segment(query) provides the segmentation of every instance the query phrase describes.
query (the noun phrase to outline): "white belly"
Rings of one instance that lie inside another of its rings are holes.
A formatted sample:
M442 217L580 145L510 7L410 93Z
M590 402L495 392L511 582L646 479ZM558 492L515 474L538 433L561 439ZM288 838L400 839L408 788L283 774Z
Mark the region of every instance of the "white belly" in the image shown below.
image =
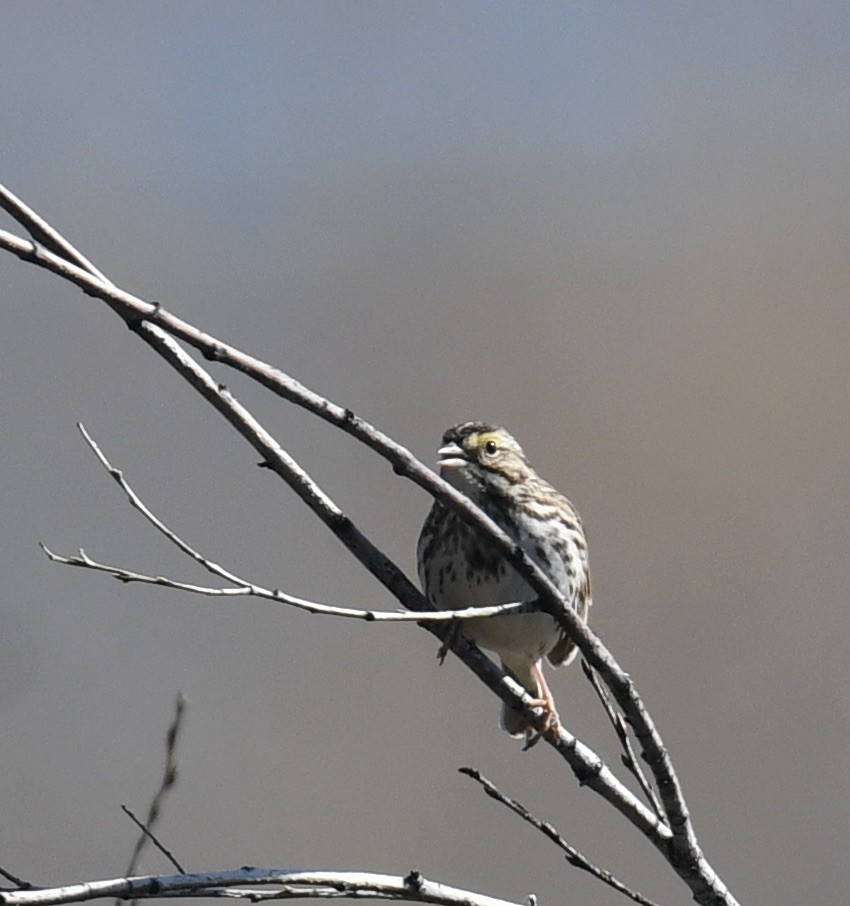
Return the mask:
M559 636L558 626L551 615L537 611L529 613L509 614L465 620L461 622L461 633L482 647L496 652L508 663L519 661L535 662L551 650ZM463 580L455 582L447 581L443 587L439 605L441 609L491 606L503 603L534 600L535 595L525 582L510 567L499 581L470 582Z
M535 662L551 650L559 636L557 624L550 614L539 612L518 614L508 614L464 621L461 628L462 633L482 647L498 653L507 664L519 660Z

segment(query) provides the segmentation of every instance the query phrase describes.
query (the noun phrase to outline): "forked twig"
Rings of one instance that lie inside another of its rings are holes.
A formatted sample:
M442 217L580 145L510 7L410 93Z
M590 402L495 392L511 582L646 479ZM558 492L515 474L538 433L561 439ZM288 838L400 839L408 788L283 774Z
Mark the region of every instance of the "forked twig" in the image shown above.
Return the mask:
M611 723L624 751L621 757L621 761L628 771L633 775L651 806L660 820L666 821L667 819L661 804L639 764L629 737L625 721L621 713L615 710L605 690L602 686L594 670L588 665L586 661L582 659L581 664L583 673L594 689Z
M575 867L585 871L612 888L643 906L658 906L652 900L629 888L608 871L600 868L592 863L582 854L568 843L550 823L540 820L531 813L520 803L502 792L476 769L468 767L461 767L459 772L471 778L481 785L485 793L499 803L503 804L529 824L537 829L558 846L565 854L566 861Z
M233 367L279 395L345 431L389 461L395 472L413 481L488 536L538 594L540 605L557 619L595 669L600 672L632 726L661 789L674 838L651 834L655 823L637 822L665 852L672 864L700 898L732 902L731 894L705 861L696 839L682 791L663 741L632 682L598 638L572 611L563 608L559 593L538 566L499 527L470 500L421 464L408 450L348 410L311 391L285 373L213 337L164 310L161 305L148 303L104 281L80 264L80 253L61 255L0 230L0 247L79 286L84 292L102 299L221 413L239 431L363 565L410 610L422 610L421 596L403 573L360 532L234 398L175 343L174 336L193 346L209 359ZM28 230L37 215L12 195L4 206ZM483 674L483 664L466 663L493 689L494 685Z
M524 606L522 602L515 602L483 608L474 608L416 613L396 611L363 610L321 603L293 596L276 589L264 588L252 582L232 587L218 587L198 585L166 577L138 573L119 566L99 562L93 559L81 548L76 555L68 557L57 554L40 541L40 547L51 562L105 573L122 582L154 585L209 597L254 597L286 605L315 614L363 620L367 622L394 623L447 623L453 620L461 621L509 612Z
M209 572L234 586L230 588L212 587L183 582L165 577L142 574L117 566L101 563L92 559L80 548L78 556L66 557L57 554L40 542L41 547L50 560L54 562L107 573L125 583L135 582L156 585L203 595L220 597L251 596L286 604L312 613L378 622L439 623L485 617L512 611L524 606L523 602L510 602L483 608L473 607L455 610L419 612L399 611L391 612L350 608L316 602L293 596L276 589L268 589L241 577L208 558L190 545L153 513L125 478L123 471L112 464L82 423L78 423L78 428L86 443L106 470L119 486L132 506L159 532L188 556Z
M142 832L136 843L130 859L126 873L128 877L135 874L144 845L150 838L182 874L184 871L169 852L163 847L152 833L152 829L159 817L166 797L178 780L178 764L176 755L178 742L187 703L181 692L175 698L175 716L166 734L166 761L160 786L153 798L148 810L147 818L143 825L122 804L122 808L141 826Z
M185 554L193 559L210 572L229 582L238 585L245 585L244 580L226 570L218 564L201 555L166 526L143 502L126 481L121 470L112 466L107 458L81 422L77 422L77 427L89 447L106 470L121 488L131 505L143 515L154 527Z

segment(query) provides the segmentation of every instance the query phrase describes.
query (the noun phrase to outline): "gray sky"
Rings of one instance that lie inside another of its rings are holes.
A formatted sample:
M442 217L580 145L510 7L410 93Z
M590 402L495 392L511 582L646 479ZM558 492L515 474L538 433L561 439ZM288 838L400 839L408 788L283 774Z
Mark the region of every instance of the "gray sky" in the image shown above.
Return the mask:
M501 421L518 436L538 469L576 502L588 528L594 583L593 625L638 683L673 753L706 854L742 902L838 903L846 890L848 802L849 378L850 18L845 3L797 3L266 3L8 4L0 37L1 181L35 207L118 284L267 360L385 429L430 463L444 428L471 417ZM361 607L393 604L214 412L174 377L106 308L43 272L0 257L3 584L0 593L0 865L43 885L121 874L136 834L118 805L144 810L160 778L163 736L178 688L189 698L180 784L168 804L160 835L191 870L246 864L410 871L503 897L609 904L622 899L580 875L455 771L470 763L557 826L573 845L661 903L684 902L688 892L622 819L572 780L544 746L525 754L497 728L498 703L455 662L438 668L432 639L418 629L335 622L249 602L220 602L120 584L46 563L36 541L142 570L200 579L128 506L74 430L81 420L150 504L192 543L236 571L299 595ZM216 371L362 527L409 573L428 500L348 439L224 371ZM564 722L613 763L618 750L577 667L550 676ZM152 854L143 869L168 869Z

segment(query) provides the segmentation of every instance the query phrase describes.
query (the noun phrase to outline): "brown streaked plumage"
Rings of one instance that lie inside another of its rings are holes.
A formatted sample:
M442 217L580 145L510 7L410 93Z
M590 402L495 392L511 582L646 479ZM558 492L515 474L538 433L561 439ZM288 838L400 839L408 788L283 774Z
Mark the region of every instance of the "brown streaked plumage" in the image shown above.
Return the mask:
M547 726L557 725L557 712L541 668L543 656L554 666L570 662L576 654L573 643L564 635L554 618L534 607L534 592L493 546L455 513L435 501L426 519L418 543L418 570L427 598L439 609L456 609L520 601L529 605L520 612L461 622L460 631L477 644L498 654L504 667L548 713ZM444 434L438 462L442 476L477 503L506 533L516 540L563 594L566 604L586 620L591 600L587 546L580 518L570 501L534 472L517 441L503 428L484 422L468 422L451 428ZM503 706L502 725L512 736L534 735L521 713Z

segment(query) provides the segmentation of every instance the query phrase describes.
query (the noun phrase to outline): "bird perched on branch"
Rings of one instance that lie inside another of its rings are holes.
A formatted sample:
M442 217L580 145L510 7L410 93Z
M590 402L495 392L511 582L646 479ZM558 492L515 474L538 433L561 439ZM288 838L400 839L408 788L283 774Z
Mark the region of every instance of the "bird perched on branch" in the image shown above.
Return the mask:
M438 610L458 609L524 601L522 611L460 621L459 629L464 636L499 655L504 670L514 678L546 713L544 730L558 725L557 711L540 665L545 655L554 667L572 661L577 650L553 616L536 608L536 594L487 538L439 501L435 501L424 523L418 543L418 572L427 598ZM443 436L437 462L443 478L469 497L513 539L543 571L563 596L565 604L586 621L591 599L587 546L581 520L570 501L534 472L518 442L503 428L483 422L469 422L452 427ZM500 723L513 736L526 736L530 742L535 734L522 713L504 704Z

